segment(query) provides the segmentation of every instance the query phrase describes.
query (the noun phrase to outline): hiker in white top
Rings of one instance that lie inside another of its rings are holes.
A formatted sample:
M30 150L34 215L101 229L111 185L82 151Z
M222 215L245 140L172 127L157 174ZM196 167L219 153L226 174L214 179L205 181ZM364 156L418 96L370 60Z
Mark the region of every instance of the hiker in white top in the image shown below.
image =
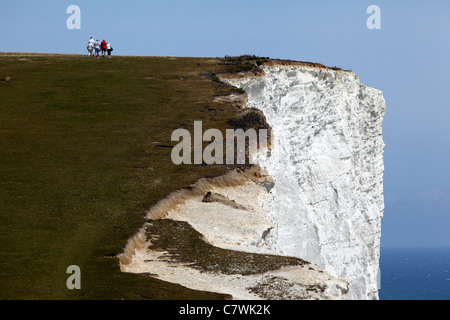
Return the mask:
M98 58L99 58L101 48L100 50L100 44L99 40L96 40L94 47L95 49L95 57Z
M111 58L111 53L113 50L113 49L110 43L108 42L106 47L108 55L108 58Z
M95 42L92 37L91 37L88 43L87 48L89 56L89 57L93 57L94 55L94 46Z

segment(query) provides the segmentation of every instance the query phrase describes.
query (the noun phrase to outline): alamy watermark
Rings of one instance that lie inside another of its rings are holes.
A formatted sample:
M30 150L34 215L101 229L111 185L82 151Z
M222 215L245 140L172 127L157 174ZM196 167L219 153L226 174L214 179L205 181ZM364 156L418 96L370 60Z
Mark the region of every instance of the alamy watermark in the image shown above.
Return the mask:
M71 15L66 19L66 25L69 30L81 30L81 8L77 5L71 5L67 8L66 13ZM366 25L369 30L381 30L381 8L377 5L371 5L367 8L366 13L370 15L366 21Z
M371 14L367 20L366 25L369 30L377 30L381 29L381 10L379 6L375 5L371 5L367 8L366 12L367 14Z
M66 25L69 30L75 30L73 29L80 30L81 28L81 10L79 6L75 5L71 5L67 8L66 13L68 14L72 14L67 18L66 23Z
M246 155L248 154L248 164L254 164L254 157L258 151L267 151L268 145L268 129L262 129L256 130L251 128L245 131L242 129L226 129L225 136L225 147L224 144L224 136L219 129L208 129L203 134L202 121L194 121L194 130L193 137L187 129L178 129L174 130L171 137L171 141L180 142L172 149L171 158L173 163L177 165L184 164L225 164L246 164ZM203 142L210 142L203 150Z
M79 266L75 265L72 265L67 268L66 273L71 274L68 278L66 282L66 285L69 290L77 289L81 289L81 271Z

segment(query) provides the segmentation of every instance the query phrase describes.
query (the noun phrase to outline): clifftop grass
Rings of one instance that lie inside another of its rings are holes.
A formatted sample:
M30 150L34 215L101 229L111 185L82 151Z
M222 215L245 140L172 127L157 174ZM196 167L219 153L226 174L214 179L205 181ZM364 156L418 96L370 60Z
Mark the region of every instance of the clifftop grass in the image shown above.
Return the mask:
M211 102L214 96L232 93L230 87L201 75L212 71L219 74L230 67L220 65L221 59L144 57L114 57L110 59L89 59L85 56L69 55L0 54L0 79L9 79L0 83L0 212L1 220L0 239L2 246L0 257L0 299L221 299L223 295L195 291L139 275L121 273L115 255L121 252L126 242L142 225L145 211L172 191L189 186L201 177L222 175L229 169L225 166L174 166L170 160L171 147L171 134L174 129L193 126L193 120L202 120L204 129L211 127L222 129L229 128L227 121L235 115L234 108ZM81 269L81 290L68 290L66 268L71 265L78 265ZM205 110L205 106L214 106L214 115Z

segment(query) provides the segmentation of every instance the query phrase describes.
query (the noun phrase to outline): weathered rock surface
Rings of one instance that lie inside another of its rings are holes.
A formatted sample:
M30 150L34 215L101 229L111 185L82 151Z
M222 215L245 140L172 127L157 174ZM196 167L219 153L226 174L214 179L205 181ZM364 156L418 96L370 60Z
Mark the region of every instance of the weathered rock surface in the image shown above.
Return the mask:
M350 72L296 65L263 66L265 76L224 79L227 83L244 89L248 96L247 107L261 109L272 129L274 139L270 154L261 154L256 162L269 173L275 183L265 210L274 227L271 232L274 250L279 254L298 257L318 265L333 275L350 283L349 297L353 299L378 299L377 280L382 215L384 210L383 189L383 156L382 123L385 112L385 101L380 91L362 85L356 75Z

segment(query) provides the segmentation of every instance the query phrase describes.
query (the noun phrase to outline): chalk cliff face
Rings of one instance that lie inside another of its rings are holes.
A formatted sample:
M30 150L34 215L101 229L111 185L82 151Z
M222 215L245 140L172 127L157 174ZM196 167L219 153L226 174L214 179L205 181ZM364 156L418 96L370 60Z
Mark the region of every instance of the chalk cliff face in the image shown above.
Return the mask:
M244 89L248 95L247 107L257 108L263 111L272 130L274 140L270 154L261 154L256 161L274 180L275 184L264 207L273 224L270 235L266 235L267 242L278 254L297 257L318 265L334 276L350 283L348 297L352 299L378 299L377 280L382 217L384 208L383 191L383 156L382 123L385 112L385 101L380 91L362 85L355 73L298 65L273 65L262 67L266 75L224 80L228 83Z

